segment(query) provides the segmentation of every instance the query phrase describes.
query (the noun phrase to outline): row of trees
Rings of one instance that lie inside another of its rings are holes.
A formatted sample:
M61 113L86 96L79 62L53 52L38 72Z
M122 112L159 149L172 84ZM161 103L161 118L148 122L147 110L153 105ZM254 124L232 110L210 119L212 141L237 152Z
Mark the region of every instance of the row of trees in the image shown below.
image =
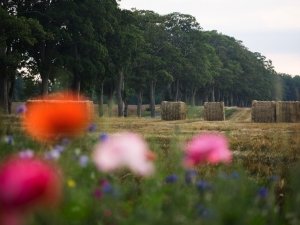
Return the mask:
M21 93L20 89L25 83L25 88L38 80L40 87L40 94L45 95L56 88L60 89L70 88L78 93L82 92L96 99L102 108L105 99L111 103L113 98L117 99L119 116L123 116L129 101L135 101L138 105L138 115L141 115L141 104L145 101L150 103L151 115L155 116L155 104L157 100L186 101L193 105L201 104L205 101L223 101L228 105L248 106L253 99L262 100L282 99L287 100L299 100L300 83L298 75L293 78L288 75L275 73L272 63L259 53L250 52L241 42L215 31L204 31L193 16L179 13L173 13L162 16L152 11L136 10L121 10L115 0L34 0L30 1L22 0L3 0L0 5L0 105L7 114L15 93ZM31 97L34 93L29 91L25 97Z

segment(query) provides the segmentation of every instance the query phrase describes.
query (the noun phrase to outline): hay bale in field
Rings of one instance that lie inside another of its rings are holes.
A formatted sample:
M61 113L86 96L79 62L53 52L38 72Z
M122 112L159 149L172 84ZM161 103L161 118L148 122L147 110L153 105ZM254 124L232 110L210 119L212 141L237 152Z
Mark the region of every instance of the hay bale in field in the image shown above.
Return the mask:
M204 119L208 121L224 121L225 119L225 113L224 106L224 102L205 102L204 105Z
M187 110L186 105L184 102L173 102L163 101L161 104L161 116L162 120L182 120L186 119Z
M87 116L94 116L95 108L93 102L88 100L74 100L76 101L70 100L28 100L26 103L27 106L31 105L29 104L34 104L47 103L46 106L47 107L55 107L61 104L66 104L69 102L73 102L71 103L77 102L75 103L81 105L85 106L87 114Z
M298 101L280 101L276 102L276 122L292 122L290 123L300 122L300 102Z
M258 101L254 100L252 103L251 113L252 121L252 122L263 123L271 123L276 122L276 102L272 101Z

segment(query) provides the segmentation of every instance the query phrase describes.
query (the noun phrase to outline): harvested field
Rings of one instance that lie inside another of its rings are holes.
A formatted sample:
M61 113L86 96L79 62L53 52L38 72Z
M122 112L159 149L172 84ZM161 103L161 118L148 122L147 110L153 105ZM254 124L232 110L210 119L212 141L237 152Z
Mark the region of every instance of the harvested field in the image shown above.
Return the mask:
M229 120L233 122L251 122L251 109L249 108L244 108L232 107L228 107L224 110L228 110L230 112L232 109L233 111L233 113L228 116L226 116L226 120Z
M276 173L284 173L282 172L300 158L300 123L250 123L251 117L250 108L237 108L227 121L221 121L211 122L196 118L177 121L162 121L159 116L157 119L130 117L126 118L108 117L100 118L95 121L98 128L98 134L103 132L110 133L125 131L129 131L141 133L149 140L160 145L153 148L172 153L171 144L174 140L179 141L178 145L182 144L196 134L208 132L220 132L226 135L230 141L231 150L234 152L235 160L243 164L252 174L269 175ZM2 120L4 129L4 133L8 134L19 129L18 117L10 116Z
M240 112L238 110L236 118L233 114L233 121L226 121L212 122L196 120L174 121L163 121L156 119L112 118L99 119L99 126L101 131L111 133L118 131L123 131L128 130L141 133L148 139L157 141L161 145L161 149L171 151L170 144L174 138L182 143L190 138L194 135L199 133L214 132L220 132L224 134L229 138L232 151L234 152L235 160L244 165L250 172L259 176L267 176L276 173L281 174L290 166L300 158L300 124L280 123L281 124L274 123L270 124L266 123L262 124L246 122L237 122L241 114L248 121L250 120L249 111L245 109Z

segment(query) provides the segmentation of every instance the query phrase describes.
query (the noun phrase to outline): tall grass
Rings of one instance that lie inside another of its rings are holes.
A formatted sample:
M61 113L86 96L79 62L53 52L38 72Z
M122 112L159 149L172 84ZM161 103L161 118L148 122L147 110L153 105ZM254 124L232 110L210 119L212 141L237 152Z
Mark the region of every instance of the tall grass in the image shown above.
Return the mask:
M125 118L102 118L96 121L98 128L96 132L86 133L83 137L72 140L56 163L60 165L63 175L64 194L63 199L58 209L46 211L40 210L28 218L27 225L43 225L120 224L128 225L137 224L237 224L298 224L300 220L299 207L300 185L299 178L299 169L295 168L300 151L299 124L269 124L233 123L229 121L215 122L210 122L198 120L202 112L200 107L189 109L189 119L185 121L164 121L147 119ZM112 133L127 130L142 134L148 142L151 150L157 153L156 172L153 177L146 179L136 176L125 170L110 174L98 172L91 161L85 168L80 165L79 158L82 154L90 156L100 134L104 132ZM228 137L231 150L235 153L233 165L214 166L204 165L196 168L196 172L188 180L186 172L182 167L183 149L185 141L189 139L195 134L208 132L222 132ZM39 144L29 138L15 124L9 128L14 140L12 144L5 141L6 134L2 135L0 146L0 156L2 160L7 156L27 148L33 149L35 153L41 156L55 146ZM101 185L104 180L108 182L110 186L105 188Z

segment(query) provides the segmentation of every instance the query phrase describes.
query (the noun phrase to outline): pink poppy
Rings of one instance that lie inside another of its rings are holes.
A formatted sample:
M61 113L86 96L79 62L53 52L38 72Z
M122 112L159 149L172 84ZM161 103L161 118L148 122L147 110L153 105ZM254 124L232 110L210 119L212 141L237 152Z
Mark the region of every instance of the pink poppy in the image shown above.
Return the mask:
M0 167L0 224L7 225L17 225L21 224L22 216L28 212L31 212L35 207L44 206L53 206L57 204L60 198L61 182L57 169L52 165L42 160L35 158L26 158L14 157L16 158L11 158L4 162Z
M97 145L94 151L93 156L93 160L96 165L100 171L108 172L117 170L117 169L125 167L129 168L133 173L143 176L151 175L154 171L154 166L152 162L154 158L154 154L148 149L148 146L144 139L139 135L134 133L126 132L118 133L111 135L104 141Z
M232 154L229 148L228 143L226 137L220 134L204 134L196 136L190 141L186 145L185 149L185 153L184 166L191 167L200 164L206 163L217 164L222 162L227 163L231 162L232 158Z

